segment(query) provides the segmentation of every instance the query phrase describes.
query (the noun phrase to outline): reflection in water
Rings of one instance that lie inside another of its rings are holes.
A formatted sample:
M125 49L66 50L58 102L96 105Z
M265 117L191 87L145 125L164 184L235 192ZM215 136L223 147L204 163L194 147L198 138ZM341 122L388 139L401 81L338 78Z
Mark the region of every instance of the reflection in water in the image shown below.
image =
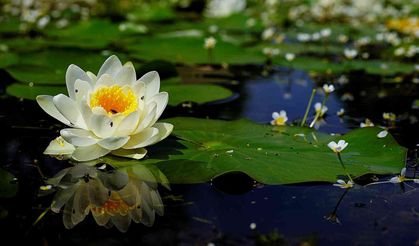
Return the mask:
M158 183L156 178L142 166L139 170L131 168L116 170L108 170L110 166L105 164L99 167L86 165L81 163L73 167L62 170L54 177L49 180L50 184L56 186L58 190L51 205L51 210L58 214L64 206L63 215L63 222L65 227L69 229L72 228L85 219L87 215L91 212L98 225L109 228L115 225L116 228L122 232L126 232L131 222L142 223L147 226L152 226L155 219L155 212L162 217L164 209L162 201L157 189ZM147 180L141 178L146 171Z

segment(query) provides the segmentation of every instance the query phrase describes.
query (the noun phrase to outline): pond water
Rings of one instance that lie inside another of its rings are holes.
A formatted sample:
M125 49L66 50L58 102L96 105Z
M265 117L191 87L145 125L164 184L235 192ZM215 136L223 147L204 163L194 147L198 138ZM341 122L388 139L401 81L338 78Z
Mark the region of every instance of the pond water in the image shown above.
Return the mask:
M153 227L132 223L127 233L120 233L116 228L108 229L97 226L91 215L71 230L65 229L62 222L62 214L48 213L37 225L32 225L42 211L49 206L53 195L39 196L39 187L47 177L52 176L69 164L42 155L43 150L62 127L44 113L35 102L16 99L5 95L2 87L0 126L2 130L0 163L2 167L15 174L19 189L16 197L0 199L1 214L0 227L4 240L16 242L23 240L35 245L129 245L133 244L148 245L251 245L413 245L418 243L419 211L419 191L416 184L386 184L370 186L356 186L351 190L340 189L328 183L308 183L296 185L264 185L256 182L243 173L231 173L220 176L207 183L190 185L171 185L171 191L159 186L160 194L165 205L165 215L156 217ZM238 85L229 85L237 93L231 100L189 107L171 107L163 114L163 118L181 115L231 120L243 117L259 123L268 124L274 111L287 110L289 121L297 123L303 115L312 90L317 86L305 72L276 66L268 76L255 75L239 81ZM327 103L329 109L322 125L318 126L320 131L328 133L344 133L359 126L367 118L379 124L383 112L407 113L411 99L405 95L406 88L402 85L388 85L384 87L378 83L368 83L378 78L355 71L347 75L352 87L343 84L337 86L337 92L331 95ZM416 146L418 123L407 117L397 123L401 126L390 131L403 146L410 148L413 154ZM372 175L359 178L359 184L371 183L377 177ZM337 116L336 112L343 107L347 113L342 117ZM316 94L314 102L321 100L322 95ZM384 96L377 99L376 95L381 92ZM393 176L381 176L382 181ZM344 94L350 100L342 100ZM310 115L308 123L314 118ZM362 89L356 86L362 83Z

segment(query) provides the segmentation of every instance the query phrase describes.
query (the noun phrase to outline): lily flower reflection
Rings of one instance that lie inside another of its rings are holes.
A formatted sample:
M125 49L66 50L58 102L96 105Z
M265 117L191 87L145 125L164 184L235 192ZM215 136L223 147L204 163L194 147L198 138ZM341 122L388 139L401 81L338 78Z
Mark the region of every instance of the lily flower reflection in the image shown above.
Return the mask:
M157 189L158 184L157 179L145 166L141 165L140 170L135 167L118 171L114 170L106 170L103 165L99 168L94 167L83 164L77 164L76 166L62 170L56 176L49 180L50 184L55 186L59 189L55 196L51 205L51 210L56 213L59 213L63 207L63 220L64 226L68 229L72 228L85 219L87 215L91 212L97 224L109 228L115 226L119 231L123 232L127 231L131 222L142 223L147 226L152 226L155 219L155 213L162 216L164 211L163 204Z

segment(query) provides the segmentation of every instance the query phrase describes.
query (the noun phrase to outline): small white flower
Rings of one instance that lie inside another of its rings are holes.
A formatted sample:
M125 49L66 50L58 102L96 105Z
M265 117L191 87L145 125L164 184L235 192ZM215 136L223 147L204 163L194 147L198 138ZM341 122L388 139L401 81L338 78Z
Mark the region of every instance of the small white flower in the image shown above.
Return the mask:
M204 48L207 49L211 49L215 48L215 46L217 42L217 40L213 37L212 36L207 38L206 37L204 44Z
M323 28L320 32L320 35L325 38L329 37L330 36L332 31L331 30L330 28L325 28L324 30Z
M276 125L280 126L281 125L285 125L288 119L287 116L286 111L282 110L281 109L280 113L276 112L273 112L272 115L273 120L269 123L271 123L271 125Z
M316 41L320 39L321 35L320 33L316 32L317 33L313 33L311 39L314 41Z
M334 85L330 84L331 85L325 84L324 83L323 88L324 92L327 94L328 94L332 93L335 89Z
M337 113L337 116L341 117L345 114L345 110L342 108L338 111L337 111L336 115Z
M401 56L405 54L405 49L402 47L400 47L394 50L394 55L397 56Z
M275 33L275 32L274 28L271 27L266 29L262 32L262 40L267 40L272 39Z
M386 130L382 130L384 131L380 131L377 135L378 138L384 138L388 135L388 131Z
M251 230L255 230L257 226L256 223L251 223L250 226L249 226Z
M404 182L406 178L405 179L406 172L406 168L402 168L402 171L401 169L400 175L393 177L389 180L389 182L394 183L400 183Z
M352 59L353 59L358 55L358 51L356 49L352 49L346 48L344 50L344 54L346 58L351 60Z
M297 35L297 40L300 42L306 42L310 41L311 37L310 34L304 33L300 33L298 34Z
M338 143L337 143L333 141L332 140L329 144L328 142L328 147L334 151L335 153L339 153L345 149L348 145L348 143L344 140L339 140Z
M367 118L365 121L365 122L360 123L360 127L362 128L367 127L374 127L374 125L372 121Z
M338 187L344 189L348 189L353 187L354 183L351 181L345 182L344 180L340 179L338 179L336 184L333 184L333 186Z
M290 62L294 60L295 58L295 54L291 53L286 53L285 55L285 59Z
M111 56L104 62L97 75L84 71L76 65L69 65L66 74L66 83L69 96L61 94L55 96L41 95L36 98L39 105L44 111L69 127L60 131L60 137L52 141L44 153L50 155L73 159L77 161L90 161L106 155L110 153L114 155L138 159L143 158L146 154L146 147L154 144L166 138L172 131L173 125L166 123L156 123L168 103L168 94L160 91L160 79L158 73L154 71L146 74L137 80L134 65L130 61L123 65L116 56Z
M265 56L266 54L266 56L271 58L280 54L280 50L278 48L265 47L262 51Z
M338 40L340 43L344 43L348 42L349 39L348 36L344 35L345 34L341 34L338 36Z
M238 13L242 11L246 8L246 0L210 0L212 1L207 1L207 5L206 7L205 14L206 16L216 18L227 17L235 13Z
M320 117L324 115L328 110L327 106L323 106L322 108L322 103L318 102L314 104L314 106L316 114L319 114Z
M383 115L383 119L386 120L391 121L395 121L396 119L396 115L394 113L388 112L390 113L384 112Z

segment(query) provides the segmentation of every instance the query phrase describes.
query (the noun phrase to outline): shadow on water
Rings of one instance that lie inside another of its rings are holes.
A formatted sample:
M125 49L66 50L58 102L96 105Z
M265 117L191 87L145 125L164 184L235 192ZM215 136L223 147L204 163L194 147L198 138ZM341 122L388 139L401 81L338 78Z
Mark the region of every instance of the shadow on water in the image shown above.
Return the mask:
M1 208L9 214L0 221L0 229L7 239L31 241L33 245L73 245L77 244L100 245L128 245L132 244L151 245L206 245L211 242L217 245L277 245L294 244L316 245L397 244L402 241L412 243L418 241L417 228L419 224L419 191L410 186L402 188L398 185L384 184L379 186L357 187L346 192L329 184L314 183L301 185L268 186L257 183L243 173L231 173L215 178L210 183L190 185L172 185L171 190L159 189L165 208L165 216L157 218L152 227L132 223L127 233L121 234L114 228L109 230L98 226L90 215L71 230L65 229L62 222L62 214L49 213L35 226L31 225L43 210L50 205L52 196L38 197L39 186L48 178L69 165L42 155L43 150L50 140L56 136L61 126L45 115L35 102L21 101L6 96L0 100L4 106L0 115L0 126L5 133L1 139L1 165L16 175L20 190L15 198L1 198ZM274 111L286 110L290 121L298 123L304 113L312 89L321 86L323 82L317 84L304 72L277 68L275 72L267 76L255 76L230 87L240 96L231 101L186 107L180 106L168 109L163 117L180 116L206 117L230 120L245 117L259 123L268 124ZM367 118L378 124L383 124L382 112L393 112L402 116L397 123L400 127L391 130L399 142L410 148L415 147L417 138L412 132L419 126L411 117L416 113L410 106L412 94L406 94L405 84L377 86L376 77L354 73L348 76L348 84L337 85L337 92L331 95L327 103L328 111L323 123L318 130L329 133L344 133L356 127ZM346 115L340 118L336 113L341 108L345 109ZM316 94L314 102L321 100L322 95ZM311 108L309 123L314 116ZM377 93L382 93L377 101ZM417 90L417 86L410 90Z

